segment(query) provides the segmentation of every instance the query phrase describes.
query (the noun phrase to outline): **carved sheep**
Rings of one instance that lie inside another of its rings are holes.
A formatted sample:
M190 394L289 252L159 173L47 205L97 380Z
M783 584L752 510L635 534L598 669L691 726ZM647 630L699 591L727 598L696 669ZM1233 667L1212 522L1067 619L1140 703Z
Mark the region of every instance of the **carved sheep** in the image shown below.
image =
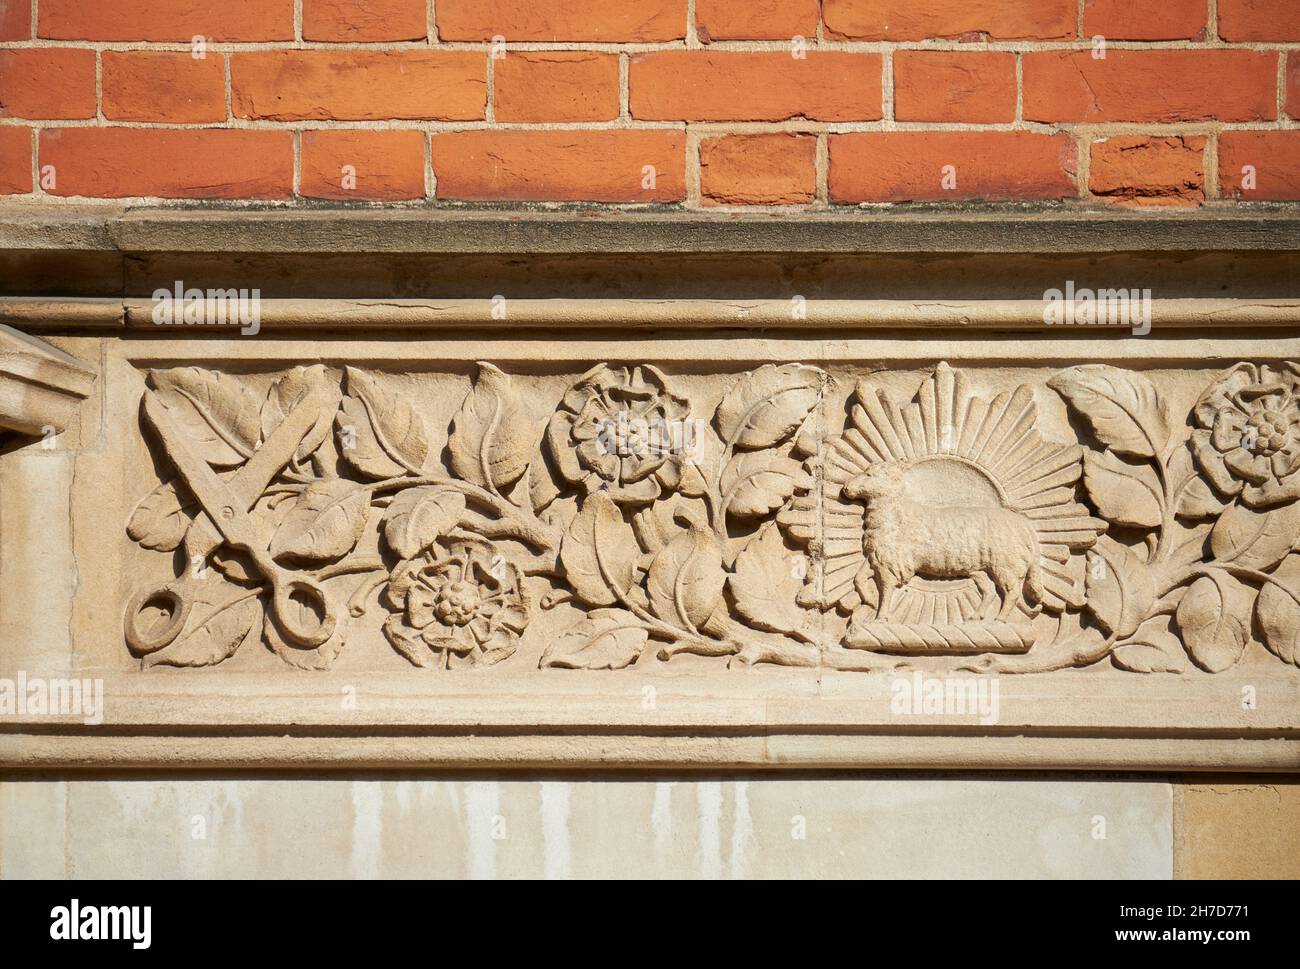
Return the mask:
M1029 520L1009 509L972 506L939 506L916 503L904 496L903 468L896 464L879 464L848 481L842 492L847 498L867 501L863 545L867 566L878 590L877 620L888 621L895 592L917 575L931 579L974 578L983 590L989 593L989 579L1003 599L997 620L1006 622L1019 602L1042 604L1043 594L1040 582L1038 539Z

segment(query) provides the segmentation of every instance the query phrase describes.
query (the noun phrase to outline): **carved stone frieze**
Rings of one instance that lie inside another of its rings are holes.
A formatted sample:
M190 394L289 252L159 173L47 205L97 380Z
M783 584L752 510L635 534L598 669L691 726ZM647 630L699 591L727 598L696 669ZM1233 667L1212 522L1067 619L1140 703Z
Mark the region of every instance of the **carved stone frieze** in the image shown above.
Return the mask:
M430 407L413 374L369 366L307 366L252 374L189 366L149 370L140 426L159 470L125 524L130 540L158 555L159 582L145 582L124 606L125 647L146 667L210 667L260 649L299 669L332 669L354 639L381 640L409 664L428 670L620 669L683 664L721 670L776 666L872 671L923 661L939 669L1029 673L1102 665L1127 673L1224 672L1261 647L1282 663L1300 665L1300 366L1249 362L1200 377L1189 413L1148 373L1101 364L1076 365L1022 382L940 362L915 379L893 371L840 373L807 363L767 364L704 383L639 363L600 364L564 381L481 362L460 404Z

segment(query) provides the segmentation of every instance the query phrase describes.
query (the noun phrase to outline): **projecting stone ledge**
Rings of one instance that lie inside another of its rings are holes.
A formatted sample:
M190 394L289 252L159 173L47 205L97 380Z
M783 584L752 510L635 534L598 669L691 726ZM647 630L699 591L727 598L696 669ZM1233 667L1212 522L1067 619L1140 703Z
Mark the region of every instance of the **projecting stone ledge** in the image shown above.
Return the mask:
M12 203L0 205L0 249L114 251L126 254L194 252L292 253L296 252L592 254L627 253L856 253L881 252L988 253L1063 253L1300 250L1300 220L1289 212L1204 209L1188 213L1160 214L1030 207L916 209L905 212L838 210L788 216L696 213L670 209L610 211L580 208L390 209L185 206L140 209L113 204L48 207Z
M62 432L71 424L82 401L90 395L96 379L95 370L58 348L7 326L0 325L0 428L28 435L38 435Z

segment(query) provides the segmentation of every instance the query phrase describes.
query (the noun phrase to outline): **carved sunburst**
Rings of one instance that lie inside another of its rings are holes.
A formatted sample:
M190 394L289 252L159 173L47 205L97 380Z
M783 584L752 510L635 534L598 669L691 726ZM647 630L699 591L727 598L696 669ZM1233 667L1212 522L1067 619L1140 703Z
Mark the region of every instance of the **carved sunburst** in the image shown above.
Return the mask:
M811 572L800 602L824 608L852 609L875 591L855 581L863 564L864 505L843 496L844 484L874 464L895 463L903 467L908 496L923 504L954 508L985 506L1008 508L1027 518L1038 536L1044 594L1043 608L1054 613L1084 601L1082 552L1092 546L1106 526L1076 500L1076 486L1082 474L1082 447L1044 440L1036 429L1037 411L1033 387L1024 384L989 400L971 393L964 375L942 362L921 386L911 403L901 405L867 379L858 383L847 427L841 436L829 440L813 463L820 462L820 486L794 499L779 519L791 536L820 552L821 568ZM917 578L901 591L893 612L896 621L912 623L959 623L984 618L985 597L973 579L931 580Z

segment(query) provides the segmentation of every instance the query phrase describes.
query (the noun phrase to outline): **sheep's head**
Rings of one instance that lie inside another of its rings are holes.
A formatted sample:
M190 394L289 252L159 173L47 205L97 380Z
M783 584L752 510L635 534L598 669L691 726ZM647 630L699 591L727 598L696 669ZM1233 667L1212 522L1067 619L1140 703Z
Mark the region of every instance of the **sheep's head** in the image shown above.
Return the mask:
M849 480L843 487L843 495L852 500L869 500L899 494L903 489L903 468L895 463L883 463L870 466L864 472Z

